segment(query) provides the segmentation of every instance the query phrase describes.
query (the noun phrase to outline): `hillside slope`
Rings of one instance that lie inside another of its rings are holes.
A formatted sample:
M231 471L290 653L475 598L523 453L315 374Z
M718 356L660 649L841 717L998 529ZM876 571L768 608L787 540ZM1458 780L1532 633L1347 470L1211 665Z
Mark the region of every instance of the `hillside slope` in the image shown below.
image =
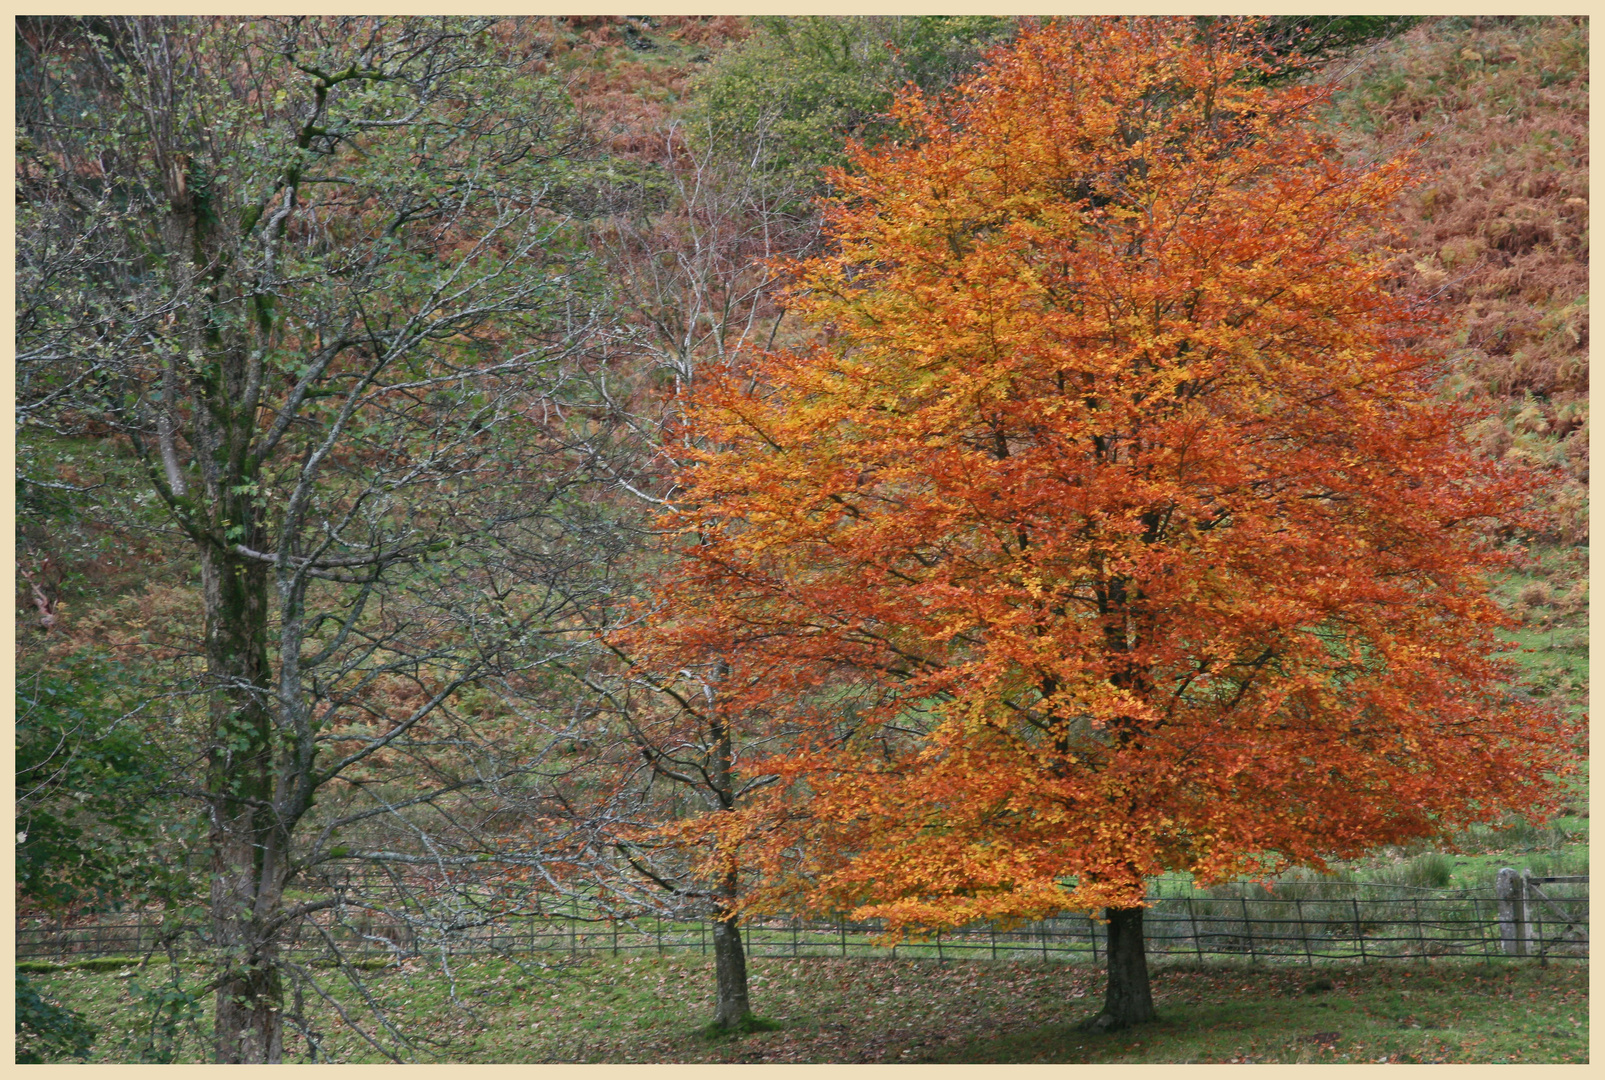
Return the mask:
M1410 249L1401 270L1440 298L1450 315L1446 345L1459 367L1458 392L1488 392L1498 411L1475 432L1485 454L1551 469L1544 501L1553 515L1544 533L1531 543L1525 567L1501 588L1510 608L1528 624L1520 643L1538 652L1525 655L1535 694L1562 693L1574 707L1586 707L1588 406L1588 22L1581 18L1436 18L1327 72L1338 84L1336 118L1347 125L1350 152L1370 156L1414 146L1424 180L1400 207Z

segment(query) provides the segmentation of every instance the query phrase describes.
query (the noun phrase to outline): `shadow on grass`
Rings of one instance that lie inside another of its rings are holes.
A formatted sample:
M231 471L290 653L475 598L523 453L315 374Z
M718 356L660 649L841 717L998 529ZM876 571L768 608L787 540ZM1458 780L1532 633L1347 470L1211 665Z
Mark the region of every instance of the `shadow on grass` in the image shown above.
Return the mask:
M1029 1031L1017 1032L992 1038L980 1038L908 1059L920 1063L1076 1063L1116 1060L1157 1060L1149 1055L1155 1047L1183 1035L1192 1022L1179 1022L1163 1015L1151 1022L1111 1032L1089 1030L1090 1017L1077 1022L1049 1025Z

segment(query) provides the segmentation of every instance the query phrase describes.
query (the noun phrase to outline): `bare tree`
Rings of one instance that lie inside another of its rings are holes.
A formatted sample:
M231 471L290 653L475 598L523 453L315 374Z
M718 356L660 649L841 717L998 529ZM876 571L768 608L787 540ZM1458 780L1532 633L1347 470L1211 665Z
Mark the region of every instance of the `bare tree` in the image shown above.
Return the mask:
M210 857L208 936L213 947L217 1061L274 1062L283 1056L285 979L317 989L281 946L306 918L350 903L339 890L291 900L291 885L315 885L315 869L370 844L381 821L425 852L479 819L471 796L522 765L518 754L481 749L518 742L521 732L488 733L462 700L482 680L556 663L590 647L583 631L619 548L579 493L592 482L595 430L609 414L592 381L571 378L595 325L585 252L552 194L580 144L561 87L528 71L529 44L519 27L484 20L347 18L303 19L34 18L19 25L18 438L53 431L116 436L143 463L148 484L191 552L200 583L207 722L187 791L207 815Z
M739 843L709 845L703 837L678 836L675 823L688 815L732 810L768 778L744 774L741 763L755 751L742 718L726 716L719 706L721 658L710 656L706 669L665 676L640 668L627 645L627 626L641 615L624 590L596 630L614 649L612 664L590 657L569 672L589 704L568 716L549 709L526 709L531 724L545 724L551 741L574 749L520 797L541 825L528 836L546 866L564 868L547 887L581 896L593 917L626 917L645 912L711 921L716 971L715 1025L734 1030L752 1021L745 957L739 930L742 896L752 872L740 864ZM784 312L775 299L781 282L775 259L803 252L817 234L815 214L774 180L762 148L742 161L723 157L714 139L671 124L651 142L662 149L631 200L592 228L592 244L607 271L614 322L606 348L626 358L634 377L596 388L620 420L609 447L587 446L616 486L623 511L637 518L643 539L625 580L648 580L658 559L650 517L674 498L661 482L680 454L673 423L678 397L704 365L733 363L745 350L773 345ZM503 681L509 703L529 696L518 679Z

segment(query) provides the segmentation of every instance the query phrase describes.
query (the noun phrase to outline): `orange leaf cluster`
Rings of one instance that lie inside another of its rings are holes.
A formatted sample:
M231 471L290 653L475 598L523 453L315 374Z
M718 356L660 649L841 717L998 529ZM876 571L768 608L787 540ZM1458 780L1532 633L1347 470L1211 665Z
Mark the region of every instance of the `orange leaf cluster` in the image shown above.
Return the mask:
M1181 869L1211 880L1323 859L1548 804L1546 773L1563 768L1568 733L1554 716L1505 692L1486 577L1502 560L1483 532L1519 508L1530 482L1471 453L1461 432L1472 416L1434 393L1441 363L1421 350L1434 316L1388 289L1373 230L1410 177L1404 159L1346 168L1311 121L1321 90L1256 85L1253 51L1239 39L1200 37L1192 20L1076 20L1029 29L948 100L906 94L896 108L908 137L876 152L859 151L828 214L834 251L797 266L792 308L821 331L812 347L761 354L704 380L689 402L687 431L703 448L683 471L677 567L660 582L658 618L636 644L660 671L725 662L719 708L757 731L791 731L788 750L752 767L783 780L715 829L762 859L768 893L925 927L1141 902L1144 876Z

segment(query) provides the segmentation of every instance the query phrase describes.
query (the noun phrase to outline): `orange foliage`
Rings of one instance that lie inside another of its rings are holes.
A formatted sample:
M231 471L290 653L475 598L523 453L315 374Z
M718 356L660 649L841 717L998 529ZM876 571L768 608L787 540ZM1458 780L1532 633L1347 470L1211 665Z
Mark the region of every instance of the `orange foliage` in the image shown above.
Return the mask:
M835 253L798 265L792 309L821 331L811 348L760 354L702 381L688 404L687 432L702 448L680 475L677 563L659 584L656 619L633 643L651 668L668 673L728 663L717 708L758 731L792 731L791 748L749 768L782 780L703 826L767 867L767 894L925 927L1141 902L1144 876L1181 869L1208 881L1351 854L1521 809L1542 814L1569 735L1556 716L1506 693L1486 575L1503 561L1483 529L1513 515L1533 485L1522 473L1475 456L1461 432L1475 416L1433 393L1443 363L1420 345L1437 323L1422 303L1390 293L1373 226L1410 180L1404 160L1347 168L1310 122L1323 91L1251 86L1252 53L1236 40L1197 41L1191 20L1090 20L1031 28L948 101L907 94L895 108L907 137L877 152L859 150L828 215Z

